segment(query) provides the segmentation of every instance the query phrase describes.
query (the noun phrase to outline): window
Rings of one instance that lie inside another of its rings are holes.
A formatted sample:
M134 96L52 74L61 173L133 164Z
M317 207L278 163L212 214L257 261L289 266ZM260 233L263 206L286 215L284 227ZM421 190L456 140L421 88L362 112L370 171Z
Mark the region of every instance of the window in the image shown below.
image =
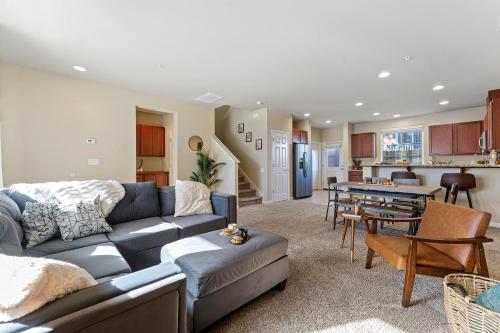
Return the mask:
M392 163L400 161L405 161L411 164L423 164L422 155L422 143L423 131L421 126L417 128L410 128L394 130L383 131L381 136L382 160L384 162Z

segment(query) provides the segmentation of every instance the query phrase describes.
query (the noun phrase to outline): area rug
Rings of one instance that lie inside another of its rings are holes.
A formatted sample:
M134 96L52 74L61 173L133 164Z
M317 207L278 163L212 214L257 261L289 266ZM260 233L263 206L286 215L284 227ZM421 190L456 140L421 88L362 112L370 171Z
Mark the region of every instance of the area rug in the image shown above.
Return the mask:
M374 257L372 270L364 269L367 248L364 242L365 233L364 226L359 225L356 231L354 263L350 262L350 240L348 235L344 249L340 249L341 225L333 231L331 222L324 221L325 206L299 201L285 201L276 203L243 207L238 212L238 221L240 225L255 226L286 237L289 241L290 274L286 289L282 292L271 290L222 319L209 328L209 332L312 332L316 333L339 332L449 332L444 309L442 279L430 277L417 276L412 299L412 306L406 309L401 306L402 291L404 275L383 262L380 257ZM500 280L500 231L492 228L487 235L494 238L496 242L487 244L486 253L491 276ZM398 233L387 226L383 232Z

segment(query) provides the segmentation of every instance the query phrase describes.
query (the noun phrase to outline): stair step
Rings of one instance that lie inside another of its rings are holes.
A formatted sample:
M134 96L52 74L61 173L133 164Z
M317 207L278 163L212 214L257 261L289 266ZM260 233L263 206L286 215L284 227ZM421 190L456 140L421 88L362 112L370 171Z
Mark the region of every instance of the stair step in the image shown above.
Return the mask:
M242 189L250 189L250 183L248 182L239 182L238 184L238 188L239 190Z
M240 182L244 182L245 181L245 177L243 176L238 176L238 181Z
M239 189L238 192L238 197L242 198L245 197L252 197L256 196L256 190L252 189Z
M242 207L251 205L262 204L262 197L257 196L254 196L250 197L246 197L240 198L238 199L239 207Z

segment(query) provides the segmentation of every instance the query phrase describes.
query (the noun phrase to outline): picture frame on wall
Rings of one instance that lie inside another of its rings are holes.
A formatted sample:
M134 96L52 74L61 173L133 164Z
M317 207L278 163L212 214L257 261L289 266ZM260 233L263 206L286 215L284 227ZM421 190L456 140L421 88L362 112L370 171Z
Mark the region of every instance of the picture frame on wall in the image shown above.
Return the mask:
M244 123L239 123L238 126L238 133L244 133Z
M257 139L256 142L256 150L262 150L262 139Z
M252 142L252 132L247 132L246 135L246 142Z

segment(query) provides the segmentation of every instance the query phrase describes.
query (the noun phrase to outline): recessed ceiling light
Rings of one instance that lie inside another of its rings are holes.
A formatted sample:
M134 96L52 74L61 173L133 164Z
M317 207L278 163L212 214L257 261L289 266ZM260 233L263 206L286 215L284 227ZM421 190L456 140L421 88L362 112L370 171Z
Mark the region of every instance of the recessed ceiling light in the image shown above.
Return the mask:
M449 104L449 101L445 100L441 101L438 103L441 105L445 105Z
M394 119L395 118L398 118L402 115L398 114L393 114Z
M304 117L309 117L310 115L310 113L306 113L305 112Z
M329 124L329 123L333 122L330 120L326 120L325 123Z
M258 105L262 105L265 104L261 101L257 101L256 104Z
M414 58L410 55L407 55L403 57L403 60L408 61L412 61L413 59Z
M357 107L360 107L364 105L364 103L362 102L359 102L355 103L356 108Z
M75 70L81 72L85 72L88 70L85 67L76 65L72 67Z
M379 73L378 76L380 78L386 78L390 76L391 74L391 73L387 71L383 71Z
M435 91L436 91L444 89L444 85L442 85L438 84L440 85L436 85L431 89Z
M378 116L382 113L378 112L374 112L373 114L374 116Z

